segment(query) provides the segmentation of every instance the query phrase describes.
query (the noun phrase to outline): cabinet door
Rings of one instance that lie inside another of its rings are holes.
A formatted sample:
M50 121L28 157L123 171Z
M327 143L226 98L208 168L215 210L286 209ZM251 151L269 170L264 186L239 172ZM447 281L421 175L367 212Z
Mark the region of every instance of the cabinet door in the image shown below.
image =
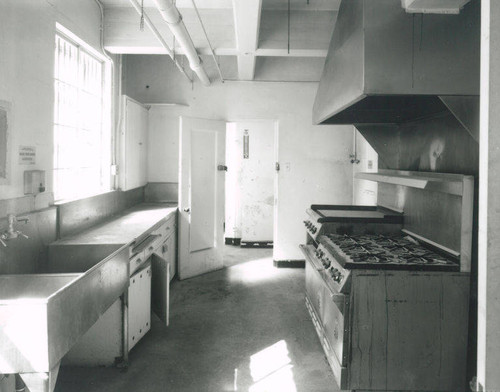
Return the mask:
M167 327L169 324L169 295L170 273L170 268L168 260L166 260L160 252L156 252L151 256L152 270L152 276L151 305L152 309L155 313L164 323Z
M164 256L169 263L170 267L170 281L174 277L177 272L177 247L176 249L177 242L177 238L175 230L164 243L162 249Z
M148 110L141 104L124 95L123 100L124 115L123 113L123 124L121 132L121 157L119 170L120 184L122 190L127 190L146 185L147 181L147 144L148 122Z
M151 267L149 263L130 277L130 283L128 295L129 308L128 313L128 340L129 350L131 350L137 343L150 329L151 313L151 303L150 299L151 291Z

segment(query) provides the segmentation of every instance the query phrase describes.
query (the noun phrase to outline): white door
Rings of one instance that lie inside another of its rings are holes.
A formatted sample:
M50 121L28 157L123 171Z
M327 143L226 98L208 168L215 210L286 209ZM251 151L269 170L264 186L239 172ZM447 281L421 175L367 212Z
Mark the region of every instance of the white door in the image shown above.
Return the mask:
M226 123L222 121L180 117L180 160L179 183L179 267L178 274L180 279L184 279L222 268L223 264L225 172L217 167L225 165L225 137Z

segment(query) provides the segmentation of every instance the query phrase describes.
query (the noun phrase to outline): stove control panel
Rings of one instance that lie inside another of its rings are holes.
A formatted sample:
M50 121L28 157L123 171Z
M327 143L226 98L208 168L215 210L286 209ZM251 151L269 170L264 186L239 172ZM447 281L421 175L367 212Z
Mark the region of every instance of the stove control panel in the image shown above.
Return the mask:
M303 222L306 228L308 234L314 239L319 235L321 227L321 224L319 223L314 222L310 220L305 220Z
M319 244L314 253L316 259L320 262L323 267L323 272L328 281L332 284L337 291L341 291L346 285L348 278L350 274L349 270L344 269L335 259L322 244Z

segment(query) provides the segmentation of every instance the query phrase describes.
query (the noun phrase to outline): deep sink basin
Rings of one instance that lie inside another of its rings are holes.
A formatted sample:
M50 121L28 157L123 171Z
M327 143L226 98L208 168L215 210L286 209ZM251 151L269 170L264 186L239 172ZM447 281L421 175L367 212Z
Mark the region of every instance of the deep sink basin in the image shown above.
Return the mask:
M123 247L83 273L66 273L19 275L0 275L0 374L19 373L28 386L31 392L53 391L61 359L78 340L128 287L128 248Z
M14 300L17 301L37 303L41 302L46 303L52 295L56 295L58 291L62 289L83 274L73 273L75 274L42 274L20 275L0 275L0 305L12 304Z

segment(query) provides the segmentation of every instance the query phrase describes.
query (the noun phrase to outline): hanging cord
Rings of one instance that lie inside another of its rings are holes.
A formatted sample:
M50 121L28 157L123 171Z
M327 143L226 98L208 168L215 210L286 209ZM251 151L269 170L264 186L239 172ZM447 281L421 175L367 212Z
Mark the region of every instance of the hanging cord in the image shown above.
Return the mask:
M174 34L173 35L173 42L172 44L173 56L174 61L176 58L176 38ZM176 0L172 0L174 1L172 2L175 8L176 6Z
M412 81L411 85L413 89L414 86L414 72L415 52L415 13L413 13L412 16L412 50L411 69L411 75Z
M290 19L291 13L290 4L290 0L288 0L288 54L290 54Z
M140 31L144 31L144 0L141 0L141 7L140 24Z

